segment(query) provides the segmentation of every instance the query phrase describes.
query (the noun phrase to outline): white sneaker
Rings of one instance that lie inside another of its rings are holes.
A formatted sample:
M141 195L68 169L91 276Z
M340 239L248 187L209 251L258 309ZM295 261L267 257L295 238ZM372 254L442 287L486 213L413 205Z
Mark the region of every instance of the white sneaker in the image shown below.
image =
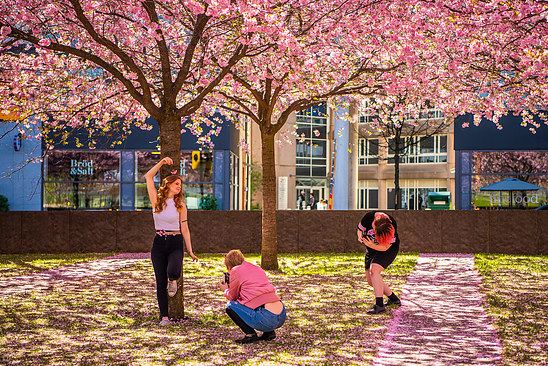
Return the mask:
M176 280L170 281L168 280L167 290L168 294L168 296L172 297L176 294L177 290L177 282Z
M162 319L160 323L158 323L162 326L166 326L171 324L171 321L168 319Z

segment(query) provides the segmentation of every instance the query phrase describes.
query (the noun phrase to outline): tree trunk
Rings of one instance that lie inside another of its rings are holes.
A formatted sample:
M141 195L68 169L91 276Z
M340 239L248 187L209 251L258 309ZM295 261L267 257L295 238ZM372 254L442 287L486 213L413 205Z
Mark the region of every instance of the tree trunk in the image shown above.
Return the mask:
M174 117L168 117L163 121L158 121L159 125L160 144L161 152L161 158L169 157L173 160L174 164L173 166L164 165L161 169L160 174L162 179L175 172L175 174L180 174L181 138L181 120Z
M275 161L274 138L274 134L268 134L261 130L262 148L262 162L263 182L262 180L263 194L262 229L261 266L263 269L274 270L278 269L277 252L277 232L276 209L276 182Z
M181 276L177 282L178 286L178 289L176 293L173 297L169 297L168 304L168 315L170 319L176 320L185 319L184 310L184 280L183 276L184 272L184 261L181 271Z
M181 123L180 119L172 117L168 117L162 121L158 121L159 125L160 142L161 154L161 158L168 157L172 158L174 165L172 166L163 166L160 172L160 176L162 180L166 177L174 172L179 175L180 173L181 139ZM168 316L175 320L182 319L186 316L184 315L183 272L183 268L178 282L178 289L176 295L169 298L168 305Z
M400 180L399 176L400 170L399 172L400 164L400 149L401 143L400 145L401 136L400 131L396 131L395 138L394 137L395 142L394 155L394 166L395 172L394 170L395 175L394 179L395 187L395 210L401 209L401 197Z

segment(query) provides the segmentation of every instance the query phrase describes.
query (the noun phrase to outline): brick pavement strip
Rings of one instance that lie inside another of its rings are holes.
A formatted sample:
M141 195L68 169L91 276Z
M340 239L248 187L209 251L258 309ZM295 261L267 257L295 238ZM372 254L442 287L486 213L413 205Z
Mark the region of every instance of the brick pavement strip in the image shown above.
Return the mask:
M0 281L0 296L10 296L20 294L31 291L39 291L46 290L54 286L70 282L78 281L79 279L97 274L103 272L116 270L133 264L141 260L150 258L150 253L123 253L114 256L58 268L51 270L20 276L7 278Z
M402 293L402 306L394 312L394 317L376 356L374 366L387 365L394 366L401 365L497 365L502 360L502 348L495 330L483 307L484 298L480 291L481 278L475 268L473 255L431 254L421 254L415 270L411 275Z

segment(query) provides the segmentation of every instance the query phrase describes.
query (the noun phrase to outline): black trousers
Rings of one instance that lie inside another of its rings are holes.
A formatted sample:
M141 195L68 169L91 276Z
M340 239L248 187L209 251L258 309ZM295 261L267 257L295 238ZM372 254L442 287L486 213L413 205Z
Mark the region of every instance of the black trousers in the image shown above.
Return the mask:
M166 235L162 236L158 235L155 236L151 252L151 258L155 274L157 297L160 313L160 318L168 316L168 305L167 280L176 280L180 278L182 269L183 251L183 245L184 241L183 237L180 233L179 235Z

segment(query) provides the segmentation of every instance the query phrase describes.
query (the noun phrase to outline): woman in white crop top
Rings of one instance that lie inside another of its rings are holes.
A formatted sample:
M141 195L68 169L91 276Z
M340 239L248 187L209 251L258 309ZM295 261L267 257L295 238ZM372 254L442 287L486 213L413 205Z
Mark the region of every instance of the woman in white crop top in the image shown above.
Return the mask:
M163 179L157 192L153 179L163 164L174 165L171 158L165 157L145 174L149 197L152 204L156 234L151 251L151 255L156 281L158 303L160 311L161 325L167 325L171 322L168 317L168 296L174 296L178 290L177 281L181 277L183 254L183 243L185 244L188 253L195 262L199 259L193 254L187 218L187 209L184 202L181 177L177 175L171 175Z

